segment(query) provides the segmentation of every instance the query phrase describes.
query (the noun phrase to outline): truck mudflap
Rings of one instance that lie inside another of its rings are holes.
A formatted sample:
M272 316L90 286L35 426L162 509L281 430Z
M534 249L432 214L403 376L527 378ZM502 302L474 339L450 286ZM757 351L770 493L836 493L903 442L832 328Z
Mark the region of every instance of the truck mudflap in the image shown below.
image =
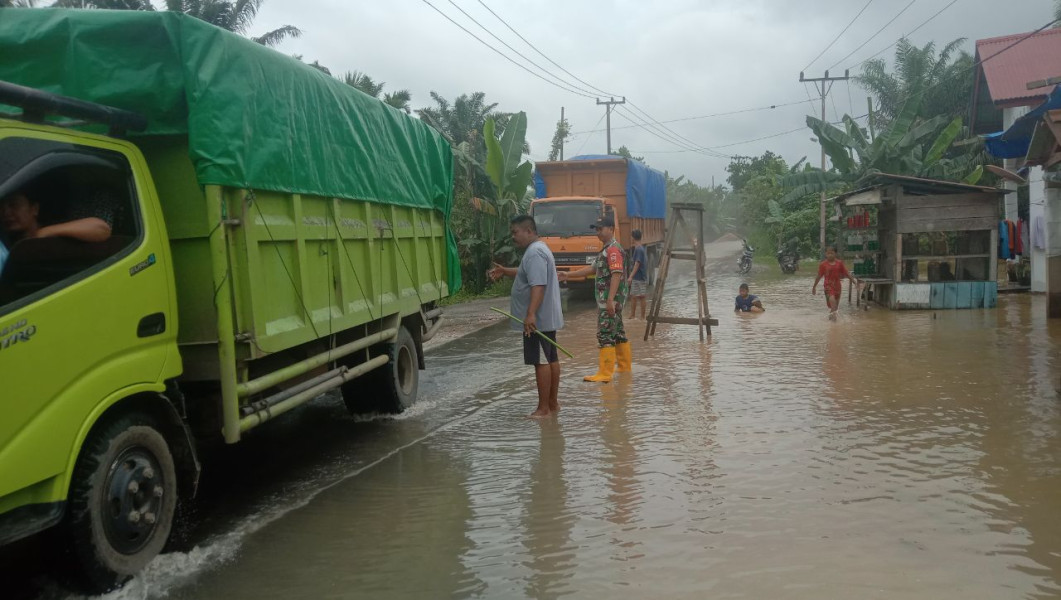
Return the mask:
M66 501L58 501L56 502L25 505L0 515L0 546L14 542L54 526L60 522L65 512Z

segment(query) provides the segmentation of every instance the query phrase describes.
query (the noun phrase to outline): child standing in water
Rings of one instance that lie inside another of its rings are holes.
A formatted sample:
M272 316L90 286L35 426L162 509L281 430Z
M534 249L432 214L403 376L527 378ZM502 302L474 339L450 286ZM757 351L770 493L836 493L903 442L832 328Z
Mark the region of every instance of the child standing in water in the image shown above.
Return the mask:
M824 278L824 289L829 310L829 319L835 321L842 290L841 279L848 278L854 286L858 281L847 270L843 262L837 259L837 254L835 246L827 246L826 251L826 258L819 264L818 275L812 287L812 294L816 295L818 283Z

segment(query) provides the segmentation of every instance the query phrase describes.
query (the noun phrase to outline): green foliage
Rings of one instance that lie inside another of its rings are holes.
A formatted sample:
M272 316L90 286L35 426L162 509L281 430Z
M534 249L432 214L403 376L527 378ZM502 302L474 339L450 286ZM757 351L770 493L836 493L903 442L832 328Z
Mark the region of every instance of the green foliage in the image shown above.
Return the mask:
M732 196L727 189L721 186L709 187L703 187L686 180L683 175L675 179L666 174L666 192L669 203L692 203L701 205L704 209L704 216L705 236L709 239L717 238L732 227L734 220L731 208L732 204Z
M973 79L968 75L973 63L973 57L959 48L966 40L962 38L949 42L937 55L935 42L931 42L920 48L905 39L900 40L896 47L893 70L889 72L887 62L882 58L870 60L863 65L862 74L854 78L857 83L872 94L876 100L874 127L879 130L885 128L901 113L907 98L917 95L925 89L923 101L915 116L925 118L940 116L952 118L965 114L968 110L968 102L972 92Z
M645 160L643 156L638 156L640 157L633 156L631 152L625 145L621 145L617 150L611 152L611 155L616 156L620 156L629 159L635 160L640 162L645 163Z
M565 118L557 122L556 128L551 143L551 147L548 160L555 161L559 159L563 145L567 139L571 136L571 127L569 121Z
M804 166L805 158L789 167L783 159L768 150L760 157L740 157L733 159L727 167L728 181L733 187L731 195L736 206L736 222L740 230L757 246L768 247L793 238L804 253L812 253L817 246L818 218L818 196L803 194L792 202L784 203L780 201L784 193L781 183L782 178L791 177L807 186L818 184L822 180L842 177L837 173L800 170Z
M816 135L833 164L832 171L809 170L784 176L779 179L786 191L781 203L786 203L810 193L835 193L843 189L862 186L873 176L880 173L916 176L947 180L963 180L976 170L979 154L952 151L953 144L963 130L961 117L950 118L940 115L926 119L918 116L921 105L921 94L915 94L903 107L895 118L872 142L868 142L853 119L849 115L844 116L845 130L813 117L807 117L807 124Z
M346 84L368 95L381 100L388 105L403 110L407 113L411 113L411 93L405 89L387 93L380 98L386 82L377 82L368 74L358 71L344 73L341 79Z

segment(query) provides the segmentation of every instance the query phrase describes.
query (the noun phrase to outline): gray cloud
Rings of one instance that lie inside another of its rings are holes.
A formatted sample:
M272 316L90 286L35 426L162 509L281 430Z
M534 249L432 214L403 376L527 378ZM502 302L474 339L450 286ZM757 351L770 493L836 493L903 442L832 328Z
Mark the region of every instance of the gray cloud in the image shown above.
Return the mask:
M570 72L603 90L623 95L660 121L805 100L816 93L798 82L798 72L836 36L865 3L860 0L807 0L799 3L774 0L671 0L649 3L638 0L529 0L521 2L482 0L516 30ZM430 105L430 90L451 99L462 93L481 91L501 109L528 113L532 159L545 159L562 105L575 131L595 130L604 112L594 101L550 86L508 62L453 25L420 0L268 0L253 28L256 33L288 23L303 28L304 38L284 43L278 50L321 62L335 73L357 69L387 83L387 90L406 88L412 92L414 107ZM1051 20L1053 0L961 0L912 36L914 43L945 42L965 36L970 53L975 39L1031 31ZM800 128L806 114L818 114L819 105L806 103L765 111L672 123L670 129L702 146L720 146ZM687 151L640 128L616 128L630 124L621 111L613 117L613 148L625 144L655 167L700 183L724 182L727 160ZM808 76L817 76L864 42L908 4L908 0L876 0L824 56L808 69ZM887 46L945 6L950 0L919 0L867 45L835 68L834 75ZM805 155L819 155L807 129L779 137L720 149L727 154L756 155L771 149L792 162ZM571 80L517 38L475 0L453 0L474 18L528 57L566 79ZM866 93L853 84L837 83L826 106L827 116L865 113ZM579 134L567 144L567 154L605 152L604 133ZM513 55L459 12L448 0L430 0L435 6L497 48Z

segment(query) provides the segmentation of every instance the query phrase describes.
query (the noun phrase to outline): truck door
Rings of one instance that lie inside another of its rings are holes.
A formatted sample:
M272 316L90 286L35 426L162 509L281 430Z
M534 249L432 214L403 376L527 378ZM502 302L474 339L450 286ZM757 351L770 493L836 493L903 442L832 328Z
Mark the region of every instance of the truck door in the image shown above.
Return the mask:
M129 146L96 136L0 125L0 237L8 253L0 270L0 513L27 502L48 504L62 499L66 477L59 477L76 456L76 442L93 412L133 387L158 383L176 332L170 309L172 279L153 192L141 156Z

